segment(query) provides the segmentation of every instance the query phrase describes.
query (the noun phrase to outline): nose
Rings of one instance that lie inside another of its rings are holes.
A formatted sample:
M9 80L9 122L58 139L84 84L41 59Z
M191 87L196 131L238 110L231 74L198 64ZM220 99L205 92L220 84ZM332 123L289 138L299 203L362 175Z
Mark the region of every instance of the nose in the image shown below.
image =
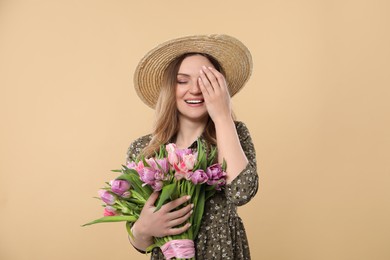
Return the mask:
M194 80L194 82L193 80L189 90L190 94L194 95L198 95L201 94L200 86L199 85L198 80Z

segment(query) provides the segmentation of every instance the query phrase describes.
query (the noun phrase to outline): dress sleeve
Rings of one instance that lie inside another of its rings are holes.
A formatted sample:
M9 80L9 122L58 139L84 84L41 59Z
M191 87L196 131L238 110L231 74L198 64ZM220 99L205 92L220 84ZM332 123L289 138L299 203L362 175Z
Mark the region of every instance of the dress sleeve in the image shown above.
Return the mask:
M135 161L138 156L141 152L149 143L151 139L151 135L150 134L141 137L132 142L129 147L126 154L126 164L127 164L132 161Z
M226 185L225 192L227 199L236 205L239 206L243 205L247 203L254 197L257 192L258 188L258 178L257 169L256 154L254 146L249 132L245 124L241 122L236 122L236 127L240 142L244 152L248 160L248 163L244 170L229 184Z

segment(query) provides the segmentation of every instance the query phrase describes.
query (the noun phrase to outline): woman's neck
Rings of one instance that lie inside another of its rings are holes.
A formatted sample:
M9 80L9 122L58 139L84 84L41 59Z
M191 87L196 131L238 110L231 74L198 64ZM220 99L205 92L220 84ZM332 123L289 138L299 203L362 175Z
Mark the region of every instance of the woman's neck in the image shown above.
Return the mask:
M184 119L180 119L179 122L179 130L176 136L176 140L175 142L177 147L181 149L186 148L188 148L193 142L197 140L198 137L201 136L204 130L207 123L207 119L202 121L193 121Z

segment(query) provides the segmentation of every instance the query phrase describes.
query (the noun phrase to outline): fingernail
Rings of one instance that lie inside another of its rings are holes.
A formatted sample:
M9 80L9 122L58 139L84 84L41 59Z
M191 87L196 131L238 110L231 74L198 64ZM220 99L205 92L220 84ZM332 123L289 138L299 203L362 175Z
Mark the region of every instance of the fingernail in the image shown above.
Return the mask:
M194 204L191 204L191 208L194 208Z
M192 196L187 196L186 198L188 201L191 197Z
M211 70L214 68L211 67L207 67Z
M206 69L206 66L203 65L202 68L205 69Z
M203 70L200 70L200 74L203 74L204 73Z
M189 222L188 227L191 227L191 223L190 224Z
M193 212L193 210L191 210L190 213L191 215Z

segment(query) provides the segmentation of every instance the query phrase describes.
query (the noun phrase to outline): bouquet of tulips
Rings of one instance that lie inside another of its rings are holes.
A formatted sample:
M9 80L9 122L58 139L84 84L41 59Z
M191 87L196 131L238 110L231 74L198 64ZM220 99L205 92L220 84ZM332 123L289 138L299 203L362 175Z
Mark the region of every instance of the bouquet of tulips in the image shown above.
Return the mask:
M187 231L179 235L154 238L154 244L146 250L150 251L155 247L160 247L166 259L195 259L195 253L194 240L199 230L203 214L205 201L226 184L226 163L221 164L215 163L216 148L212 148L207 154L202 142L197 140L197 152L190 149L177 149L175 144L171 143L161 147L155 157L145 158L123 165L121 170L112 170L121 173L118 177L106 184L107 186L99 191L99 197L104 203L104 216L83 226L99 223L125 221L128 234L132 237L131 228L133 223L139 218L142 208L153 191L161 191L156 204L156 212L166 203L182 196L191 195L190 203L194 203L193 213L189 220L191 226Z

